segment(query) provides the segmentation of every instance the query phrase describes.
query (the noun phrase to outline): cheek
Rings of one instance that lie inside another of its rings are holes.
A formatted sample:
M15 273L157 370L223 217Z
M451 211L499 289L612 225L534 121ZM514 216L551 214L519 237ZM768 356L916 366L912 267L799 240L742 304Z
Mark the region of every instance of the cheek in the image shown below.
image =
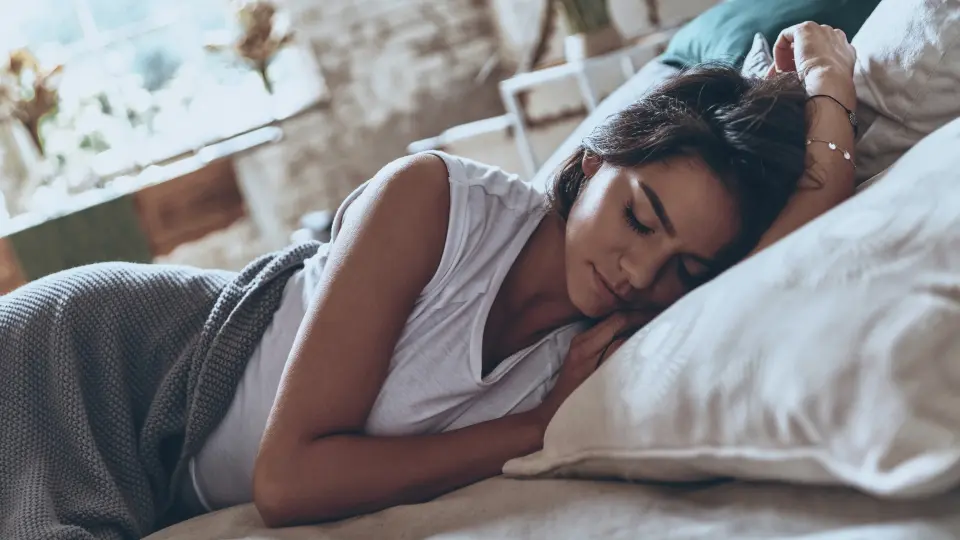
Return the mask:
M568 217L567 228L567 236L569 241L577 251L592 251L614 243L618 234L622 233L623 225L622 219L618 218L620 211L605 182L594 181L586 186L575 203Z

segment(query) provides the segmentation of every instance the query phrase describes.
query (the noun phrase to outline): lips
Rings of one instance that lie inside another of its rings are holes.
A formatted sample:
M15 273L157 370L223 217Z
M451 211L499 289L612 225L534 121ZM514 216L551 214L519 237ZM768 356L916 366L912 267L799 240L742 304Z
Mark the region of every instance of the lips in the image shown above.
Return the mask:
M608 297L608 300L613 304L619 306L627 303L627 300L620 296L616 291L598 270L594 267L592 267L595 279L598 284L598 288L603 295Z

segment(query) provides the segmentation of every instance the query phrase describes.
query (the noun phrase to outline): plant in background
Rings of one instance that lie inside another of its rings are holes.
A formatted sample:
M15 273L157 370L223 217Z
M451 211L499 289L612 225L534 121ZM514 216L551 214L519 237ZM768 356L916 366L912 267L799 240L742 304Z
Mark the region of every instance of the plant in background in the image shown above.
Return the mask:
M567 61L576 61L610 52L622 46L623 39L613 22L608 0L542 0L536 35L532 42L532 46L523 54L517 72L521 73L533 70L547 52L550 40L556 28L558 14L562 15L569 34L564 42L564 50ZM651 22L656 26L658 17L655 0L646 0Z
M604 30L612 26L612 21L607 0L555 0L563 12L569 30L575 34L589 34Z
M49 69L42 69L38 60L29 50L21 48L13 51L9 54L7 65L0 72L0 110L5 111L4 118L16 118L26 128L41 157L44 153L44 147L40 132L40 123L49 114L55 111L59 102L58 89L59 80L62 72L62 65L57 65Z
M235 14L240 27L240 36L231 44L216 41L207 45L207 50L220 51L231 50L251 66L259 75L267 91L273 94L273 86L267 71L272 60L282 49L293 41L294 34L276 21L277 8L272 2L265 0L241 0L237 5Z

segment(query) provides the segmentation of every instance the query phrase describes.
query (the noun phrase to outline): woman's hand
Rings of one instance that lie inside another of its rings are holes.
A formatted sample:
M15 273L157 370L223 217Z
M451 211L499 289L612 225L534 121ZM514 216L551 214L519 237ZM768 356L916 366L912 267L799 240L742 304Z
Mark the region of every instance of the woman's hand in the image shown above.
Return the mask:
M823 98L809 101L807 107L807 138L815 142L806 146L807 168L800 185L807 188L798 190L752 251L756 253L801 227L853 195L855 188L854 163L843 156L853 156L855 149L855 131L845 110L831 100ZM844 33L828 26L805 22L782 31L774 47L775 63L770 72L796 72L810 96L827 95L837 100L848 110L856 109L856 92L853 80L856 52L848 42Z
M827 94L837 99L849 109L856 109L856 95L853 82L853 76L856 59L856 51L848 41L845 33L841 30L811 22L805 22L785 29L781 32L773 48L774 65L771 69L776 72L796 72L810 95Z
M539 424L544 431L558 409L574 390L578 387L608 358L617 350L630 335L652 319L652 314L636 311L621 311L613 314L574 338L554 386L542 404L532 412L536 415Z

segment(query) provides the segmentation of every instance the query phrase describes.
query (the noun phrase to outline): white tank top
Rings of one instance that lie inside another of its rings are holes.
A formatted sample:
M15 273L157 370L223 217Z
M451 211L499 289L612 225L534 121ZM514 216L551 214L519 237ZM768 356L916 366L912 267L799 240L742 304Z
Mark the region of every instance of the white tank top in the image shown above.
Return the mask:
M535 344L507 358L484 378L481 373L483 333L492 303L509 269L539 222L544 208L543 194L525 182L494 167L435 151L448 167L451 202L446 240L438 270L420 295L395 348L387 376L365 426L367 435L406 435L440 433L531 409L541 402L552 385L573 336L584 328L575 324L557 330ZM297 332L320 281L329 250L328 243L287 284L280 307L248 365L226 416L190 465L195 490L202 504L210 511L252 501L252 480L255 457ZM331 242L335 242L345 208L365 189L366 183L349 196L337 212Z

